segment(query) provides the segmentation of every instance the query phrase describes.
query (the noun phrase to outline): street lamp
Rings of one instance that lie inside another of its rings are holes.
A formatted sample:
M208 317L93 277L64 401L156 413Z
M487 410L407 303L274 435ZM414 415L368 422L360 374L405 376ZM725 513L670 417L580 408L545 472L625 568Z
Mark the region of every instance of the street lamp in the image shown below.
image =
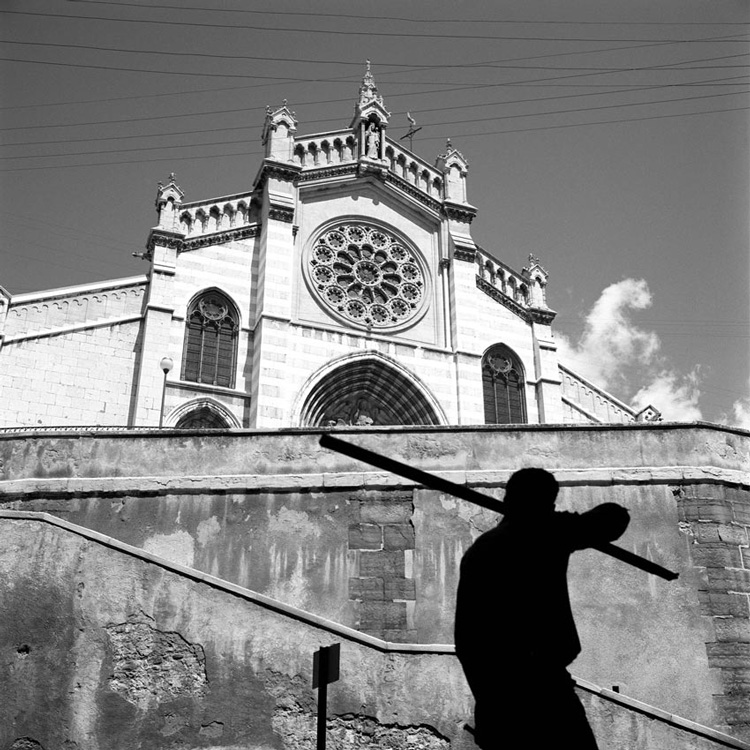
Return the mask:
M163 357L160 362L160 367L164 374L162 392L159 424L159 428L162 428L163 424L164 411L166 388L167 376L173 367L174 364L172 359L168 357Z

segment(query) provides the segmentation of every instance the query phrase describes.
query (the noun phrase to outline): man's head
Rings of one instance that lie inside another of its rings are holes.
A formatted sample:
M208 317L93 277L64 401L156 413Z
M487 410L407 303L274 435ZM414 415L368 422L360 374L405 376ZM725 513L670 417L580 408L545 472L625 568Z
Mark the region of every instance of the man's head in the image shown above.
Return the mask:
M559 489L559 484L552 474L540 468L525 468L514 473L508 481L504 499L508 512L514 515L522 514L533 515L552 511Z

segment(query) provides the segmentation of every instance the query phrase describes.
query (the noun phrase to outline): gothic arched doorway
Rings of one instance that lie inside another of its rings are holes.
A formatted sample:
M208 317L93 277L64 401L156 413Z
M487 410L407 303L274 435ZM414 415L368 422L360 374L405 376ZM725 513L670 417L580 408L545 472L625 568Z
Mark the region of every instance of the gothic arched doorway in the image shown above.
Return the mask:
M366 356L344 363L330 371L313 386L306 398L301 413L301 423L306 426L364 425L436 425L441 423L434 406L416 381L385 361L384 357Z
M168 416L165 423L169 426L179 429L224 429L240 427L240 423L227 407L212 398L200 398L183 403L174 409Z
M201 429L210 428L215 429L228 428L229 426L224 418L206 406L192 410L180 419L175 426L178 429Z

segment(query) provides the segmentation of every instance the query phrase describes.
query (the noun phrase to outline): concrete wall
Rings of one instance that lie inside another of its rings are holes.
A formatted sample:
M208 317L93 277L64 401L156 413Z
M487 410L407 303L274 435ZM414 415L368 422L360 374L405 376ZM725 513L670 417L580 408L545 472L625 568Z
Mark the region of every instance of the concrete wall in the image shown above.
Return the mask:
M322 646L341 644L341 678L329 686L327 728L329 746L349 750L365 746L378 750L469 750L474 746L463 726L471 717L471 699L454 655L449 647L398 646L374 639L160 559L57 519L6 517L0 518L0 746L5 750L50 750L54 748L97 750L129 750L134 747L233 750L311 750L315 745L316 695L311 686L313 653ZM580 681L579 689L602 750L712 750L729 747L748 749L749 745ZM533 737L533 727L519 727L519 734ZM544 685L533 699L545 702Z
M388 640L450 643L458 562L473 538L496 522L489 512L374 470L318 447L319 431L293 430L279 432L71 434L7 435L0 440L4 507L50 512L162 556ZM681 573L678 581L667 583L591 551L576 555L570 568L571 594L585 650L573 669L581 677L701 723L744 736L748 732L747 645L750 641L750 572L747 566L750 434L709 425L655 425L448 429L369 428L336 432L363 445L498 495L511 472L524 465L541 465L555 472L562 484L560 508L582 510L609 499L625 504L634 519L620 545Z

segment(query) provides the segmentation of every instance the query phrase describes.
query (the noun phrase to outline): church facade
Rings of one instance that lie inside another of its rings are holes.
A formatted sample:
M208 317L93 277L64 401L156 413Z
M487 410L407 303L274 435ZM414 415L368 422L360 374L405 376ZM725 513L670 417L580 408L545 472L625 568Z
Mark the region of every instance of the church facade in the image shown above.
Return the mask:
M572 672L602 750L750 750L750 532L749 431L719 425L665 423L652 406L638 413L559 362L544 267L533 257L518 271L474 242L465 157L450 144L432 165L387 136L389 114L368 69L349 128L301 137L288 106L267 109L262 137L265 155L249 191L191 203L173 176L156 191L157 222L147 238L145 275L20 295L0 294L0 673L9 677L0 709L0 748L203 748L295 750L314 747L316 722L311 673L318 648L341 644L341 675L329 692L328 735L341 748L472 750L471 697L451 645L459 561L473 539L496 523L496 514L321 448L320 435L332 427L345 439L498 498L516 469L537 464L555 473L561 485L559 508L579 512L614 501L631 511L632 524L618 544L680 574L667 582L591 550L574 556L569 574L571 595L584 649ZM534 555L547 552L529 539Z
M467 160L450 142L432 165L387 136L388 114L368 67L348 129L298 137L296 115L286 106L267 110L262 137L265 155L250 191L189 203L173 176L156 192L157 225L151 230L143 258L149 265L147 275L13 296L0 289L0 427L52 425L282 428L347 425L455 425L521 423L631 422L658 419L658 412L650 407L638 413L559 362L552 328L555 312L547 305L547 272L533 255L524 269L514 270L475 243L470 230L477 211L467 200Z

